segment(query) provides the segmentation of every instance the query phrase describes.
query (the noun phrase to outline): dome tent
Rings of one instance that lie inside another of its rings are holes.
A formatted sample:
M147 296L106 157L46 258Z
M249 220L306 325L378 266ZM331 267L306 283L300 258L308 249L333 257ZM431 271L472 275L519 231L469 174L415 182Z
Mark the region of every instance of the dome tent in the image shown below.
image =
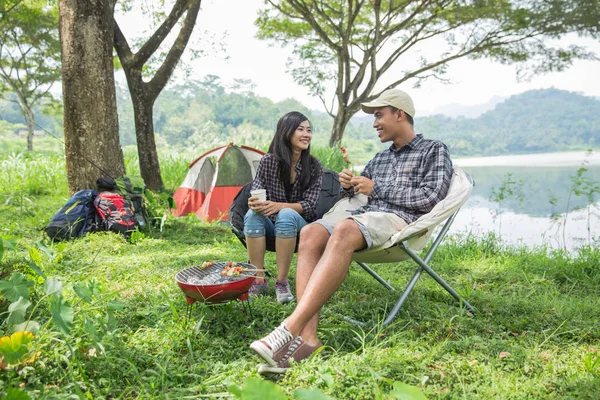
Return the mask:
M246 146L238 146L232 143L210 150L190 164L189 171L180 187L175 192L173 196L176 204L176 209L172 211L175 216L185 216L191 213L195 213L197 217L205 221L222 220L228 220L227 212L234 198L242 187L247 183L253 180L260 160L264 154L262 151Z

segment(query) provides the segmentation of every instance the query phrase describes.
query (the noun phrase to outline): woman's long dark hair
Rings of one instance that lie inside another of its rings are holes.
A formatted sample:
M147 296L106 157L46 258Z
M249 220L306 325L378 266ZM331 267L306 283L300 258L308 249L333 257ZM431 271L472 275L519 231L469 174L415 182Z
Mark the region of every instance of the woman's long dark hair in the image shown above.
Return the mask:
M291 143L291 138L300 124L305 121L309 121L307 117L299 112L294 111L288 113L281 117L277 124L275 135L270 145L268 152L277 157L279 164L279 177L285 185L289 185L291 177L292 160ZM307 149L302 151L300 156L300 160L302 164L302 172L300 178L298 176L300 192L304 192L309 187L311 180L311 173L318 162L310 153L310 145Z

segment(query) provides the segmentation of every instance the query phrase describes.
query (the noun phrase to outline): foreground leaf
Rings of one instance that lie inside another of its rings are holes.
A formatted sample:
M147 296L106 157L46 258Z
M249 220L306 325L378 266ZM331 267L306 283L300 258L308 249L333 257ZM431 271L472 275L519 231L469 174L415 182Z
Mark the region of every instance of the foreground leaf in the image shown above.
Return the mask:
M6 392L7 395L5 399L8 400L30 400L30 398L28 394L20 389L16 388L8 388Z
M394 382L393 389L389 394L394 398L405 400L427 400L427 398L422 392L419 388L400 382Z
M254 378L250 378L245 381L241 391L241 399L246 400L285 400L286 398L285 394L273 383L262 379Z
M0 354L5 362L9 364L18 364L23 360L28 352L28 345L33 339L34 335L29 332L17 332L9 336L0 337Z
M74 292L82 299L87 303L91 303L93 299L93 294L89 287L87 285L80 283L76 283L73 287Z
M14 332L23 331L30 332L36 334L40 327L40 325L37 321L31 320L30 321L26 321L13 327Z
M310 389L300 389L293 392L294 399L303 400L330 400L330 397L325 396L319 389L314 388Z
M240 398L242 397L242 389L239 385L235 384L231 384L227 386L227 388L228 392L234 395L235 397Z
M63 286L62 282L59 281L55 278L50 277L46 280L44 284L44 289L46 294L49 295L58 294L59 296L62 292Z
M98 331L94 325L93 322L86 318L84 321L84 326L87 332L91 334L95 341L100 341L100 336Z
M44 272L40 269L36 263L32 261L29 261L28 264L34 271L37 275L41 277L45 280L47 277Z
M60 295L51 295L50 302L50 310L52 315L52 319L54 322L65 335L69 335L71 328L73 320L73 309L65 299Z
M42 265L42 260L40 252L35 248L33 247L29 247L29 254L31 261L33 261L38 267Z
M33 286L33 282L27 279L22 273L18 272L14 272L11 276L9 280L5 281L5 280L0 281L0 292L5 298L11 302L15 302L21 297L29 300L29 288Z
M0 239L0 261L1 261L6 250L13 250L16 248L16 244L18 237L14 236L1 236Z
M20 297L18 301L13 303L9 305L8 310L10 314L7 321L8 325L14 325L22 323L25 319L25 315L27 308L31 305L30 301L22 297Z

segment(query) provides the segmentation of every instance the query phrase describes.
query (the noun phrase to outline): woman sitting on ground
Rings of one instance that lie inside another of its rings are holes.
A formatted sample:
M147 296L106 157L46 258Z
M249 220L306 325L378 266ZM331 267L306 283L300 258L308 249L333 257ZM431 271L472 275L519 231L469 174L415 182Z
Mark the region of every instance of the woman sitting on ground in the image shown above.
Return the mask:
M322 167L319 161L309 153L312 134L310 123L306 116L298 112L291 112L286 114L278 121L275 135L270 145L268 153L261 159L251 190L266 189L266 201L262 201L252 195L248 200L249 209L244 219L244 231L250 262L259 269L264 269L264 261L266 249L266 236L275 236L276 244L277 279L275 286L277 300L281 303L290 302L293 298L288 281L288 275L299 231L308 223L316 220L316 207L322 184ZM268 287L263 272L259 271L250 291L253 296L263 294Z

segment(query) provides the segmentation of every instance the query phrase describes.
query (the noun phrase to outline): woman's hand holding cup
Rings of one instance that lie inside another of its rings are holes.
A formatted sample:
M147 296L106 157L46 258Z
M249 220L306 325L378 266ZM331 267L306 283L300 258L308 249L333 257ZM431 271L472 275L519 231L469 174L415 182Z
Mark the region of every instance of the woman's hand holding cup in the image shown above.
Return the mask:
M266 190L264 189L255 189L257 190L252 190L250 193L251 197L248 200L248 207L256 212L261 212L262 207L261 207L263 202L266 201Z

